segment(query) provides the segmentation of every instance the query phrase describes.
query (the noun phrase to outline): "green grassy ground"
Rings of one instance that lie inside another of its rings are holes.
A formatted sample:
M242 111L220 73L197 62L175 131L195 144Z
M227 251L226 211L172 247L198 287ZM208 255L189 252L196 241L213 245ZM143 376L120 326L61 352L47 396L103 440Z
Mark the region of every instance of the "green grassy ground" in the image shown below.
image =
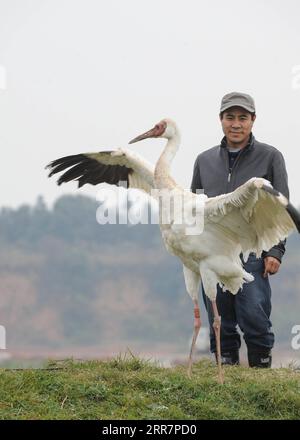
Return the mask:
M300 371L295 369L283 369L261 370L238 367L225 367L225 385L218 384L215 366L208 361L204 361L194 364L192 380L187 377L185 367L180 366L169 369L162 368L134 357L120 357L109 361L98 361L78 362L71 360L47 363L48 369L18 370L0 369L0 419L7 419L227 419L300 419Z

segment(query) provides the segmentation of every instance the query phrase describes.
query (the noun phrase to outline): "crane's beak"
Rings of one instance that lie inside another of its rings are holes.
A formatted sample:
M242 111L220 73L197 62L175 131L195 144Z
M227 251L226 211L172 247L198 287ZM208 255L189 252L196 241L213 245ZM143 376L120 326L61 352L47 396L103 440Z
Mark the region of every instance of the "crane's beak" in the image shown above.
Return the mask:
M138 142L147 138L156 137L157 137L157 128L155 127L150 130L138 136L130 141L129 144L131 144L137 142Z

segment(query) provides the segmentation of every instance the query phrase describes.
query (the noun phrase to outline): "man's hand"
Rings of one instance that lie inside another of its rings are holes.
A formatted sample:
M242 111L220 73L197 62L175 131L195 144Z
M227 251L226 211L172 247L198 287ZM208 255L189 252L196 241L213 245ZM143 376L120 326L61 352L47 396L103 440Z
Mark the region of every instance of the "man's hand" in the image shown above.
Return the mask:
M265 268L263 276L266 277L267 277L268 274L272 275L278 272L280 266L280 262L274 257L269 256L264 258L264 262Z

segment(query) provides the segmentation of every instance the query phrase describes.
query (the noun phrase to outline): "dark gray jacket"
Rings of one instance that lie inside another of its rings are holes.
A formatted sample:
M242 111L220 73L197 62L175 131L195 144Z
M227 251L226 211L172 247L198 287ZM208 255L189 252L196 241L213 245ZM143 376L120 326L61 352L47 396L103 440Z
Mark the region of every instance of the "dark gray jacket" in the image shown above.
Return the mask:
M234 163L231 174L229 172L229 160L225 136L220 144L199 154L195 162L191 188L194 193L198 189L203 189L205 194L209 197L213 197L222 194L231 192L251 178L254 177L262 177L270 181L273 187L289 198L288 179L284 159L282 153L274 147L257 141L251 133L247 146L242 149ZM277 258L280 262L285 252L285 241L281 242L272 248L267 252L263 252L263 257L270 256Z

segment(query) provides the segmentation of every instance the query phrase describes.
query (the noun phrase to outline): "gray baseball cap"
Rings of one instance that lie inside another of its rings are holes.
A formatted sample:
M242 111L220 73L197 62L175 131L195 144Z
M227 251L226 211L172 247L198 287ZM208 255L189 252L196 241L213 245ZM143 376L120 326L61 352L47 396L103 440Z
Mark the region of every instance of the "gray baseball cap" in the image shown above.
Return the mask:
M227 94L222 98L221 104L220 113L228 109L229 108L236 106L241 107L245 109L249 112L251 113L255 113L255 105L254 100L250 95L243 93L236 92L232 92Z

